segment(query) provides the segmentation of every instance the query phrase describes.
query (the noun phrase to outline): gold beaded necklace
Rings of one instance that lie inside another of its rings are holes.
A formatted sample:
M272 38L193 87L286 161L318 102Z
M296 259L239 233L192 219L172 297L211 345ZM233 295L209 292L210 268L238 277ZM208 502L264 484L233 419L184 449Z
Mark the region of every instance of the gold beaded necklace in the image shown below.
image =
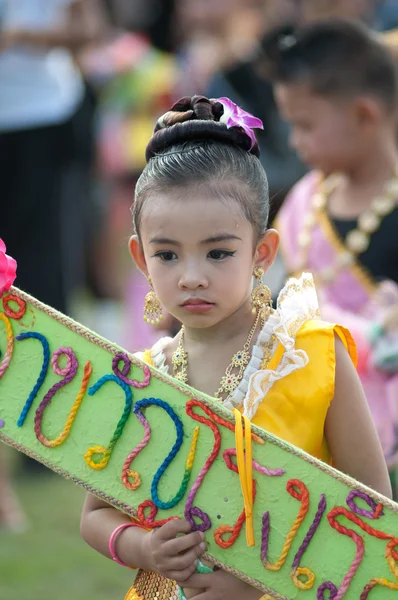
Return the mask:
M356 227L349 232L342 244L342 250L337 255L335 264L324 268L316 273L317 279L324 283L333 281L340 270L353 264L358 257L368 249L372 235L378 230L384 218L394 210L398 193L398 167L396 167L393 178L385 183L382 194L374 198L367 210L358 217ZM328 198L339 182L336 175L320 181L318 191L313 195L311 211L305 217L303 229L299 236L299 256L298 269L302 271L309 267L308 262L312 230L321 219L327 218L326 209Z
M261 319L262 327L265 320L265 316L264 311L258 310L256 318L245 343L243 349L234 354L220 382L220 386L213 396L221 401L225 401L229 397L239 384L243 377L244 371L250 360L250 348L253 337L259 323ZM185 329L182 325L178 347L172 356L173 376L180 381L184 383L188 383L188 354L184 347L184 339Z

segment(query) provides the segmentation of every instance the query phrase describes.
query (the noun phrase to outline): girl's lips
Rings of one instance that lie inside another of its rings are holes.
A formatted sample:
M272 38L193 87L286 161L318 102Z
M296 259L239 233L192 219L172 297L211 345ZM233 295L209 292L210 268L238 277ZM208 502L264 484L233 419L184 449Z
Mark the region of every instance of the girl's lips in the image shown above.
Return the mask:
M184 309L190 312L195 313L200 313L209 312L214 306L214 304L201 300L191 299L193 300L189 300L182 305Z

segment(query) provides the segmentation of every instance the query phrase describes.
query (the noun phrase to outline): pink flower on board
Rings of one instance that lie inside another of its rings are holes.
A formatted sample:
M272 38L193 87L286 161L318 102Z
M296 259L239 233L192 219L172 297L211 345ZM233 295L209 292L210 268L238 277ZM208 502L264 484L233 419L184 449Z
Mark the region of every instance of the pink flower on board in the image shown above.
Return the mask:
M227 97L221 97L216 100L224 106L224 112L219 121L223 123L229 128L234 127L239 127L243 129L248 137L250 138L251 142L250 151L256 143L256 138L253 129L264 129L263 123L260 119L245 111Z
M16 277L16 271L17 265L16 261L5 253L6 247L2 239L0 237L0 297L9 290L13 283Z

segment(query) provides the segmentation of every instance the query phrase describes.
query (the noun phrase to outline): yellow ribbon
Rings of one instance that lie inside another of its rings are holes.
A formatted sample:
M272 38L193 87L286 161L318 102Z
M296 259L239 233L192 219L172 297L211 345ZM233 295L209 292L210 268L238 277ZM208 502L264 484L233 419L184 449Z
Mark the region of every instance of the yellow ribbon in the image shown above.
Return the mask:
M237 455L237 463L240 482L244 503L246 519L246 538L248 546L255 546L253 520L253 489L252 466L252 448L251 425L250 421L245 415L243 418L245 426L245 434L243 438L242 415L238 410L234 408L235 422L235 439ZM245 440L246 452L244 450L244 442Z

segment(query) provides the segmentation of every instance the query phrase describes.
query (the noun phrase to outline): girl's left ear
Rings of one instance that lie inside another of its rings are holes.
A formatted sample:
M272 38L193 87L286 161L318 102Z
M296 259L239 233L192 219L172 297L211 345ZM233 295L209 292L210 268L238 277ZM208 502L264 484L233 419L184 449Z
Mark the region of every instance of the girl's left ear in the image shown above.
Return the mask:
M148 278L148 271L146 263L145 257L142 246L139 241L137 236L135 235L130 238L129 243L129 250L132 257L136 265L141 272Z
M279 247L279 233L274 229L268 229L257 244L255 256L255 265L263 268L265 272L270 268L274 261L276 257Z

